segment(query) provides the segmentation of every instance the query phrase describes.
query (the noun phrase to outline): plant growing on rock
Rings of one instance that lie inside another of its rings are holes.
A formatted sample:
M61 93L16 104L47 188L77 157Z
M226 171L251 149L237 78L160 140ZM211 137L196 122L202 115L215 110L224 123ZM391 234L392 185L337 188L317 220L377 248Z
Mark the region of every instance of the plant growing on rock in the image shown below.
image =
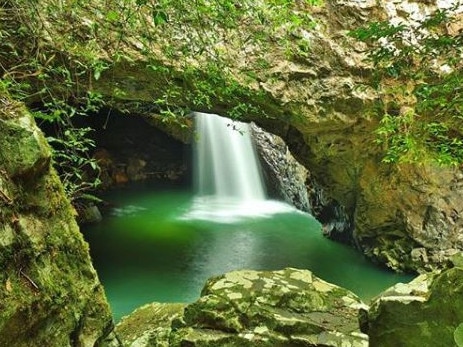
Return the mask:
M145 62L145 72L158 76L158 82L149 98L139 101L150 105L148 113L155 113L165 122L181 123L190 109L219 111L233 118L243 118L254 114L265 115L264 94L258 83L268 75L272 64L267 58L267 51L274 46L282 47L280 54L290 58L298 54L304 54L310 48L306 32L314 28L315 22L310 13L310 7L321 4L319 0L290 1L286 0L274 0L257 3L249 0L239 2L226 0L205 1L141 0L96 0L91 2L48 0L38 2L27 0L5 0L0 3L0 63L1 83L15 99L25 102L40 122L50 123L55 130L54 136L48 137L55 148L55 160L70 197L74 202L84 196L84 192L97 186L98 180L86 174L87 168L96 168L96 163L90 159L89 153L94 145L89 139L90 129L75 127L75 117L98 111L102 105L122 108L135 100L127 100L125 91L133 87L126 81L116 81L111 78L109 71L118 67L129 68L134 60Z
M99 94L87 91L81 85L80 80L84 78L97 77L105 67L105 63L86 53L79 57L64 53L46 43L43 31L46 24L33 1L11 0L0 3L0 16L1 20L0 35L3 39L0 44L0 87L8 91L13 98L26 103L38 122L53 130L47 139L53 148L53 157L56 168L64 185L66 193L74 205L92 196L87 193L99 185L97 162L90 157L90 152L94 146L94 141L88 136L92 129L76 127L73 118L97 111L103 103Z
M377 133L377 142L382 145L385 151L384 162L416 162L433 161L440 164L460 165L463 161L463 29L461 22L463 5L459 3L453 7L445 10L438 10L414 25L394 24L387 22L376 22L351 32L352 36L368 44L367 56L375 68L371 79L377 89L379 98L378 111L382 118Z

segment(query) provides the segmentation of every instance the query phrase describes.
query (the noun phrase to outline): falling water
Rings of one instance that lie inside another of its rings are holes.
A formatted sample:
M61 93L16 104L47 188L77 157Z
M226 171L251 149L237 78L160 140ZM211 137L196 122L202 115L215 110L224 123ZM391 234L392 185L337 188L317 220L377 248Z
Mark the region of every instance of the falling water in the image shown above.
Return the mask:
M214 114L195 113L197 137L195 144L194 175L197 194L192 208L185 217L189 219L197 219L214 220L224 222L233 222L244 217L265 216L280 212L285 212L293 209L288 205L275 201L267 200L259 164L252 141L248 124L231 120Z
M264 187L261 176L260 169L250 135L249 125L241 122L233 122L229 119L212 114L196 113L196 127L198 136L195 155L196 169L195 177L198 194L202 196L214 195L219 198L232 198L244 201L249 200L265 200Z

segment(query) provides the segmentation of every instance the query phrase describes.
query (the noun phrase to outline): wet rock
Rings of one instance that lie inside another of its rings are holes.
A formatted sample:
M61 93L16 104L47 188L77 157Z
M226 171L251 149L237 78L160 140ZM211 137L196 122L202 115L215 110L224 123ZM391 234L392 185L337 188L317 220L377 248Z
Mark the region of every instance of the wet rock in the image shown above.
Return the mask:
M280 137L266 132L256 125L251 123L252 137L256 145L258 156L263 167L264 174L268 189L271 196L278 198L294 206L300 210L307 212L312 212L309 199L307 185L310 185L310 175L307 169L303 166L293 157L284 141Z
M200 299L192 304L183 307L170 304L153 304L135 312L119 324L116 331L130 331L134 333L132 337L124 337L123 341L129 346L167 346L165 341L169 341L168 346L266 346L270 347L277 346L347 346L368 347L368 337L359 330L358 311L367 307L355 295L348 291L317 278L309 270L287 269L279 271L235 271L209 280L202 291ZM147 319L147 312L155 317ZM141 344L130 344L140 340ZM128 336L125 332L119 336Z
M127 173L128 179L131 181L138 181L145 180L147 177L145 170L147 163L145 160L139 158L133 157L132 157L128 159L128 163L126 171Z
M77 220L79 224L88 224L97 223L101 222L103 218L100 209L94 203L90 203L83 206L81 207L83 208L78 209L77 214L78 212Z

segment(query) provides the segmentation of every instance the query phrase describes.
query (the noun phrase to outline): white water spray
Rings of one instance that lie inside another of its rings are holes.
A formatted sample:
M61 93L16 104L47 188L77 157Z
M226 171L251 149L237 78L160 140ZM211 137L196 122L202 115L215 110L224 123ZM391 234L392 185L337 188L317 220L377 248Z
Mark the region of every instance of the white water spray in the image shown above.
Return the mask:
M197 138L195 143L194 176L197 193L192 208L184 217L188 219L197 219L210 220L228 223L244 218L265 216L280 212L295 211L292 207L283 203L266 199L265 189L258 161L250 134L250 128L248 124L231 120L214 114L194 113L196 121Z
M250 135L250 129L248 124L239 122L233 122L229 119L212 114L195 113L198 137L196 145L195 176L198 194L202 196L213 195L219 198L231 198L244 201L251 200L265 200L264 187L261 176L260 169Z

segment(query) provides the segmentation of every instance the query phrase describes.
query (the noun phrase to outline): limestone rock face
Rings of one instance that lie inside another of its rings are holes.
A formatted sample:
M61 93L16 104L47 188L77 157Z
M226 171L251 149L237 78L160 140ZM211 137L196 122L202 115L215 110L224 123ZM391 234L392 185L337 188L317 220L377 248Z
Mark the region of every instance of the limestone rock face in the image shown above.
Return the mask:
M385 292L373 301L368 316L368 322L366 330L370 338L370 347L388 347L405 346L409 347L434 346L456 346L454 338L455 329L463 322L463 268L457 267L436 274L423 274L408 284L398 284Z
M117 333L128 346L136 347L161 346L288 346L368 346L368 337L360 332L358 317L359 310L366 307L355 295L348 291L317 278L308 270L288 269L270 272L245 270L231 272L219 277L210 279L205 286L199 300L192 304L186 306L180 315L181 306L154 304L138 310L121 322L116 329ZM152 323L162 320L169 322L169 326L160 326ZM128 335L122 331L137 332L129 338L123 338ZM156 327L162 331L155 334ZM164 342L158 338L164 336ZM159 337L154 341L155 336Z
M331 0L315 15L322 24L309 36L311 49L307 57L288 62L276 59L272 69L273 79L262 82L262 87L275 99L283 103L285 109L295 110L298 116L288 117L289 128L265 123L265 128L281 135L298 161L310 170L312 176L322 187L326 198L334 204L342 222L339 229L335 224L325 225L326 235L355 244L369 257L394 269L409 271L423 271L443 266L450 255L463 249L463 224L460 200L463 172L459 169L437 167L430 164L410 165L392 165L381 163L381 149L375 145L374 131L378 122L379 116L372 106L376 97L366 78L371 72L371 68L362 60L365 47L347 37L347 31L372 20L390 20L394 22L415 23L437 7L448 7L452 1L425 2L419 1L375 1Z
M349 239L371 258L394 269L413 271L429 270L443 265L448 257L463 248L462 212L459 197L462 193L462 170L428 165L390 165L381 163L381 151L374 143L374 130L379 119L372 106L376 96L364 76L370 75L370 67L363 62L362 51L367 48L346 37L347 31L372 20L390 20L394 23L402 22L415 23L438 6L445 7L452 1L433 2L411 1L359 1L329 0L318 15L324 24L311 37L311 51L306 59L299 59L295 62L275 64L273 73L280 77L264 84L264 88L277 99L285 101L285 108L294 108L302 115L289 121L293 131L279 131L279 127L266 128L280 133L296 158L310 170L312 176L322 187L328 199L339 204L338 211L347 213L347 220L356 228L352 231L346 228L327 234L343 240ZM313 72L301 78L295 78L295 72L309 69Z
M270 134L254 124L251 125L252 137L256 145L258 156L263 167L264 176L270 195L283 200L301 210L307 212L313 212L309 200L308 188L310 185L310 172L293 157L284 141L278 136Z
M100 342L112 329L112 317L102 287L91 264L87 246L78 230L71 207L64 194L63 188L50 164L50 150L42 134L36 126L32 118L21 104L12 102L6 95L0 95L0 269L0 347L89 347L98 346Z

